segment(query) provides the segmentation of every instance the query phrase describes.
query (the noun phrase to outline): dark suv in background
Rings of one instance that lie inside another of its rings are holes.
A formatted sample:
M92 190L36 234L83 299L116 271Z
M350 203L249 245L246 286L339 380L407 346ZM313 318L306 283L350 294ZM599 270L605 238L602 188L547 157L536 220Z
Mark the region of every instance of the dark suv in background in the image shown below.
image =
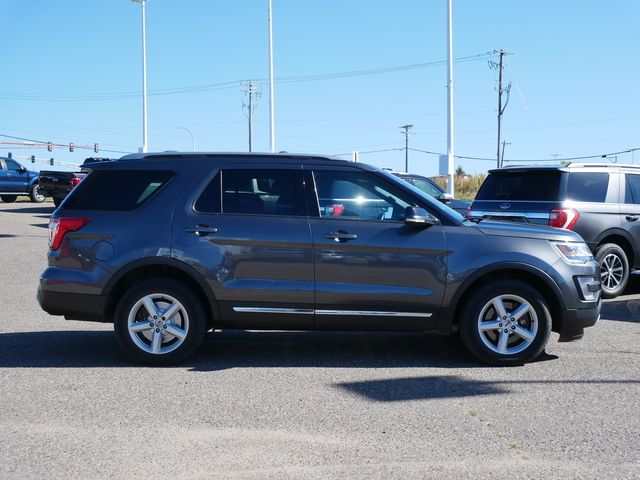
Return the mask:
M135 154L97 165L63 202L50 219L49 267L42 274L37 296L44 311L70 319L113 322L120 345L134 360L152 364L170 364L184 359L198 347L209 329L361 330L459 332L468 349L483 362L511 364L532 360L542 352L552 330L560 333L560 341L577 340L599 317L600 297L597 265L580 236L570 231L500 222L473 223L392 174L366 165L314 156L247 154Z
M566 166L540 167L510 167L491 171L477 194L468 215L473 219L496 219L557 227L574 231L581 235L589 246L599 264L602 294L606 298L612 298L621 294L626 286L631 271L640 267L640 179L640 167L634 165L574 163Z
M466 216L468 209L471 204L470 201L452 198L452 196L444 191L439 185L427 177L415 174L405 172L391 171L390 169L390 173L406 181L432 197L440 201L464 216Z

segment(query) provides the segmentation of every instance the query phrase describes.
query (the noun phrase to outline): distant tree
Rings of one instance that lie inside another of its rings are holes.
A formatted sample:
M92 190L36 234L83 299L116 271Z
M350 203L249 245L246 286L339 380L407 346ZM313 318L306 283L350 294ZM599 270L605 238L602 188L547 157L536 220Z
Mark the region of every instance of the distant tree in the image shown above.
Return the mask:
M455 175L458 176L466 176L467 174L464 170L462 166L460 164L455 171Z

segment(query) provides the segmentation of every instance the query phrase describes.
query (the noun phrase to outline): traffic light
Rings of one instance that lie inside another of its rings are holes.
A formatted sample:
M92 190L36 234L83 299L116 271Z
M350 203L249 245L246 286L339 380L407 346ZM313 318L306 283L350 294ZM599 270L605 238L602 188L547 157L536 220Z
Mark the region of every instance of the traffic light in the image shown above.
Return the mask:
M52 151L53 147L52 142L47 142L47 149L50 153Z
M35 155L32 155L31 158L31 163L35 163Z
M12 154L10 151L8 154L8 158L11 159L12 159Z
M69 150L70 152L74 152L74 143L69 143Z
M52 167L54 164L54 159L52 158L51 157L49 162Z
M98 143L94 143L94 152L97 153L98 153L99 149L99 147Z

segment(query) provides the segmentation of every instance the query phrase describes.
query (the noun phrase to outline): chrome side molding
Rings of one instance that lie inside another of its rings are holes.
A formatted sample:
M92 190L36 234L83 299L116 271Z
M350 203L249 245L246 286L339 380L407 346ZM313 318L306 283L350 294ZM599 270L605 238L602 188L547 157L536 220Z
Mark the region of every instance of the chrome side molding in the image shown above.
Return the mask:
M239 313L258 313L281 314L299 314L308 315L312 314L323 315L363 316L378 316L401 317L422 317L427 318L432 316L432 313L414 312L377 311L351 310L322 310L291 308L273 308L251 307L233 307L233 311Z

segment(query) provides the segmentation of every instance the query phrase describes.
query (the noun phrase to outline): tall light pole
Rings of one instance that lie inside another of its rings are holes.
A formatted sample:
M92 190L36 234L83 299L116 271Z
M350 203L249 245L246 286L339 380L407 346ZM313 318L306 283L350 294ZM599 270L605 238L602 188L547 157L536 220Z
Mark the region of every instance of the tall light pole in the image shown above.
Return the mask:
M146 4L146 0L132 0L133 3L141 4L142 20L142 59L143 81L143 143L141 149L141 153L148 153L147 130L147 79L146 56L146 13L145 8Z
M270 149L271 153L275 153L276 149L275 142L275 120L274 87L273 60L273 49L272 26L272 0L268 0L268 25L269 47L269 96L270 118Z
M195 140L194 136L191 131L191 130L186 127L183 127L179 126L175 128L187 131L191 137L192 143L192 151L194 152L196 151Z
M454 196L454 129L453 106L453 49L452 26L452 0L447 0L447 24L448 46L447 52L448 66L448 76L447 87L448 93L447 100L448 109L447 132L447 154L448 160L447 179L447 191L450 195Z
M410 134L409 130L414 127L413 126L412 124L406 124L398 128L404 129L401 133L405 135L405 172L409 174L408 163L408 138Z

